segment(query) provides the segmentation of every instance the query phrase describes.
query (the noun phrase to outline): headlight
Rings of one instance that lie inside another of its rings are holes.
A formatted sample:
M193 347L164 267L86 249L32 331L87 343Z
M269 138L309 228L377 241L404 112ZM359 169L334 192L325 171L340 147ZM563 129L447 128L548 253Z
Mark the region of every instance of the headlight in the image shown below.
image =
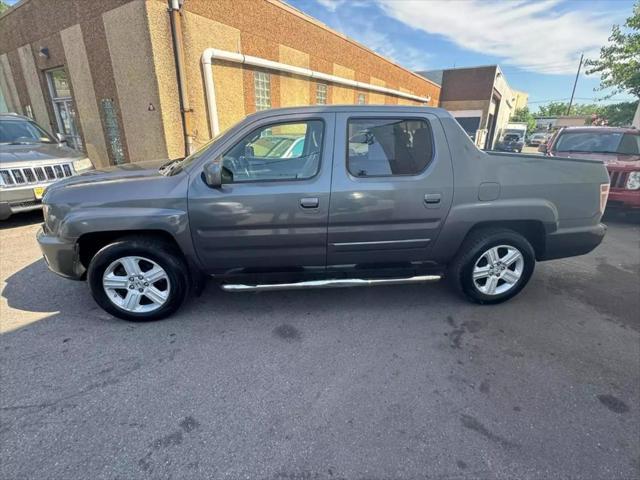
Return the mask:
M84 159L75 160L73 163L74 170L78 173L82 173L84 171L89 170L94 168L93 164L89 158L82 158Z
M626 189L632 190L636 190L640 189L640 171L635 171L630 173L627 179L626 185Z

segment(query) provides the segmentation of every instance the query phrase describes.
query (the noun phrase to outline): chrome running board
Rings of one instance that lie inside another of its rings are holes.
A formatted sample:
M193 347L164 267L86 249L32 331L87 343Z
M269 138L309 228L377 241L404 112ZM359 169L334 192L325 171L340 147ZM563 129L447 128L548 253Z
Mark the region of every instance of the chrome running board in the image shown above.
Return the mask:
M295 282L296 283L265 284L248 285L244 284L222 284L221 287L224 291L233 292L268 291L273 290L307 289L322 288L357 287L361 286L390 285L420 283L437 281L441 279L441 275L423 275L404 278L374 279L335 279Z

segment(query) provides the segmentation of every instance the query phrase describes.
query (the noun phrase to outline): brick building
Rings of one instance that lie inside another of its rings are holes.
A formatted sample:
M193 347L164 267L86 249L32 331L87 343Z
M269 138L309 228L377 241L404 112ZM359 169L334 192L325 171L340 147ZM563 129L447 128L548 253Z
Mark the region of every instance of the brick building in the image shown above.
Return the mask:
M180 157L204 144L214 135L257 109L322 103L417 104L438 105L440 86L398 65L278 0L112 0L23 0L0 16L0 92L6 109L31 116L42 125L67 136L71 144L87 152L97 165Z
M499 66L495 65L490 66L468 67L418 72L421 75L441 85L440 106L450 111L474 141L481 148L492 149L515 111L527 106L528 94L511 88Z

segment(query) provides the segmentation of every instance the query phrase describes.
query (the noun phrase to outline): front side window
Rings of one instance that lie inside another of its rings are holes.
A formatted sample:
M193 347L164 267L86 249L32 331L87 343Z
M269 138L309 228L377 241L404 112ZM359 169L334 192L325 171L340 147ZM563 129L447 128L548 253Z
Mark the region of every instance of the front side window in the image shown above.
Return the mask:
M254 79L255 95L255 103L257 111L266 110L271 108L271 99L270 95L271 91L270 84L270 77L268 73L256 71Z
M313 177L319 170L324 124L319 119L304 122L287 123L263 126L250 133L228 151L222 158L222 163L224 170L225 183L229 183L282 180L301 180Z
M348 148L347 167L349 172L356 177L386 176L403 175L416 175L423 171L430 162L433 156L433 142L430 128L426 120L418 119L352 119L348 121Z

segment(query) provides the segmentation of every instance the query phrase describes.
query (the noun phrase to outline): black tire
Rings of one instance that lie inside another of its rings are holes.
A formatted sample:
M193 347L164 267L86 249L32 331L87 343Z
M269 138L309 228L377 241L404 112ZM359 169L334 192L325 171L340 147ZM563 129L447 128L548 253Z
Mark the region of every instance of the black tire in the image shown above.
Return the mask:
M504 228L487 228L474 231L464 241L458 253L448 269L447 278L454 289L471 301L480 304L494 304L501 303L517 295L526 285L530 279L535 267L535 252L528 240L520 234L512 230ZM516 248L522 254L524 265L519 279L509 290L501 294L487 295L476 288L473 278L473 270L480 257L491 248L502 245L511 246Z
M189 273L187 265L178 251L171 245L161 240L150 237L127 237L116 241L100 249L91 260L88 268L87 279L93 298L99 306L109 313L121 319L140 322L158 320L169 316L179 308L187 296L189 288ZM166 300L158 309L150 312L132 312L122 309L111 301L104 290L102 281L105 270L116 260L129 256L140 256L156 262L166 273L171 287Z

